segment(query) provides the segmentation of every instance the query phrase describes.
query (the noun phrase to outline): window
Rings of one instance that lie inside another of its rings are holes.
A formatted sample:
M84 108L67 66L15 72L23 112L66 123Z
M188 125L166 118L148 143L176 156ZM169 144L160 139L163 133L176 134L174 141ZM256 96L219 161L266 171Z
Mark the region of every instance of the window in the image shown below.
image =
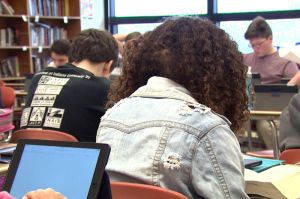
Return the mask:
M250 12L269 11L273 11L294 10L299 10L300 8L300 1L298 0L218 0L217 8L217 12L220 13L229 13L246 12Z
M160 16L181 15L207 14L207 0L115 0L115 17L134 16Z
M232 39L236 41L239 47L239 50L243 53L248 53L252 52L252 49L248 47L248 43L249 43L244 37L244 33L245 33L251 21L227 21L223 22L220 22L220 28L227 32L232 38Z
M117 26L118 28L118 32L123 33L129 33L137 31L141 33L146 33L144 32L150 31L157 27L157 26L161 24L162 23L146 23L142 24L143 23L139 24L121 24Z

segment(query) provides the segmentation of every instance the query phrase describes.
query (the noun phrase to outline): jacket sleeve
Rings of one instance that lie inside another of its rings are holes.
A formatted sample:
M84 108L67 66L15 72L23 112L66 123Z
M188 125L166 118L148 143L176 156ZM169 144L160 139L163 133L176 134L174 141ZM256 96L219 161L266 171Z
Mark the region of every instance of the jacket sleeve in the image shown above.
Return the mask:
M233 133L227 125L219 125L210 130L199 142L195 151L195 155L193 160L191 174L191 180L194 188L198 195L204 198L249 198L245 192L245 186L243 172L243 161L238 141Z
M293 96L287 108L284 109L280 117L280 125L279 138L279 142L280 150L282 151L289 148L300 148L300 125L299 121L300 115L300 94L298 93L299 94Z

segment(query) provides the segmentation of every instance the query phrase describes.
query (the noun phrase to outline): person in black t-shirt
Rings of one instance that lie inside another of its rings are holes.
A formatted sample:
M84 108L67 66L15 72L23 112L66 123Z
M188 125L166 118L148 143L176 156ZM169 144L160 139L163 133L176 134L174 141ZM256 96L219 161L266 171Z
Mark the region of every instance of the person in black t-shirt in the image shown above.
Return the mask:
M74 40L71 45L70 56L69 58L71 63L66 64L57 68L48 68L34 75L31 84L29 88L25 106L22 115L20 128L37 128L59 130L73 135L80 141L84 141L95 142L97 129L99 125L100 119L105 112L105 106L107 95L110 85L109 76L117 61L118 55L118 46L115 40L111 34L105 31L101 31L94 29L89 29L81 32Z

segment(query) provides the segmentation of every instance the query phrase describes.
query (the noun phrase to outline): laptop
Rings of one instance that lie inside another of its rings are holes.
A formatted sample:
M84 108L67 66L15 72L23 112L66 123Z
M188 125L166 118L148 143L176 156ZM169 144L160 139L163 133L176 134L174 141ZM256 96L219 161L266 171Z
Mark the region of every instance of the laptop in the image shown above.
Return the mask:
M288 85L284 84L267 84L261 85L263 84L259 85L254 85L255 97L254 106L254 110L269 111L281 111L288 105L291 98L293 95L297 94L298 90L297 86Z
M99 193L104 171L110 152L110 148L108 144L73 142L67 142L43 140L33 140L28 139L19 141L13 156L7 175L3 190L7 191L16 198L22 198L27 192L39 189L53 188L56 191L60 192L68 198L75 199L84 199L82 198L96 199Z
M261 83L261 78L260 73L252 73L252 85L262 84Z

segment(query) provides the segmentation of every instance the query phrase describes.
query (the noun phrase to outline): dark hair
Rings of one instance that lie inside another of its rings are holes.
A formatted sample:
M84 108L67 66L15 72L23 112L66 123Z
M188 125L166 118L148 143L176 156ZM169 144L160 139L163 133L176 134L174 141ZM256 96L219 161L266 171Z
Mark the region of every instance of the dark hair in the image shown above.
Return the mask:
M269 25L265 20L263 17L258 16L258 17L255 18L248 27L248 28L244 35L245 39L249 39L261 37L262 38L266 38L270 36L272 36L272 31Z
M176 19L169 19L153 31L145 33L144 35L126 44L126 48L123 61L123 73L112 85L109 95L109 100L107 106L110 107L120 100L129 96L138 88L146 84L148 79L153 76L159 76L168 78L184 86L198 102L203 104L211 108L216 112L225 116L232 122L231 128L237 131L248 118L246 89L245 85L245 81L247 70L247 66L243 64L242 55L238 50L237 45L224 30L220 29L208 20L194 17L181 17Z
M59 55L64 55L69 56L69 53L71 45L70 41L66 39L62 39L54 41L50 48L50 51L55 53Z
M113 65L111 68L112 71L117 62L118 56L118 47L117 43L112 35L108 32L95 29L88 29L80 32L76 37L72 43L71 47L70 58L71 62L78 62L86 59L93 63L99 63L108 61L113 60Z
M140 32L133 32L129 33L125 38L124 41L127 42L130 40L135 39L142 35Z

